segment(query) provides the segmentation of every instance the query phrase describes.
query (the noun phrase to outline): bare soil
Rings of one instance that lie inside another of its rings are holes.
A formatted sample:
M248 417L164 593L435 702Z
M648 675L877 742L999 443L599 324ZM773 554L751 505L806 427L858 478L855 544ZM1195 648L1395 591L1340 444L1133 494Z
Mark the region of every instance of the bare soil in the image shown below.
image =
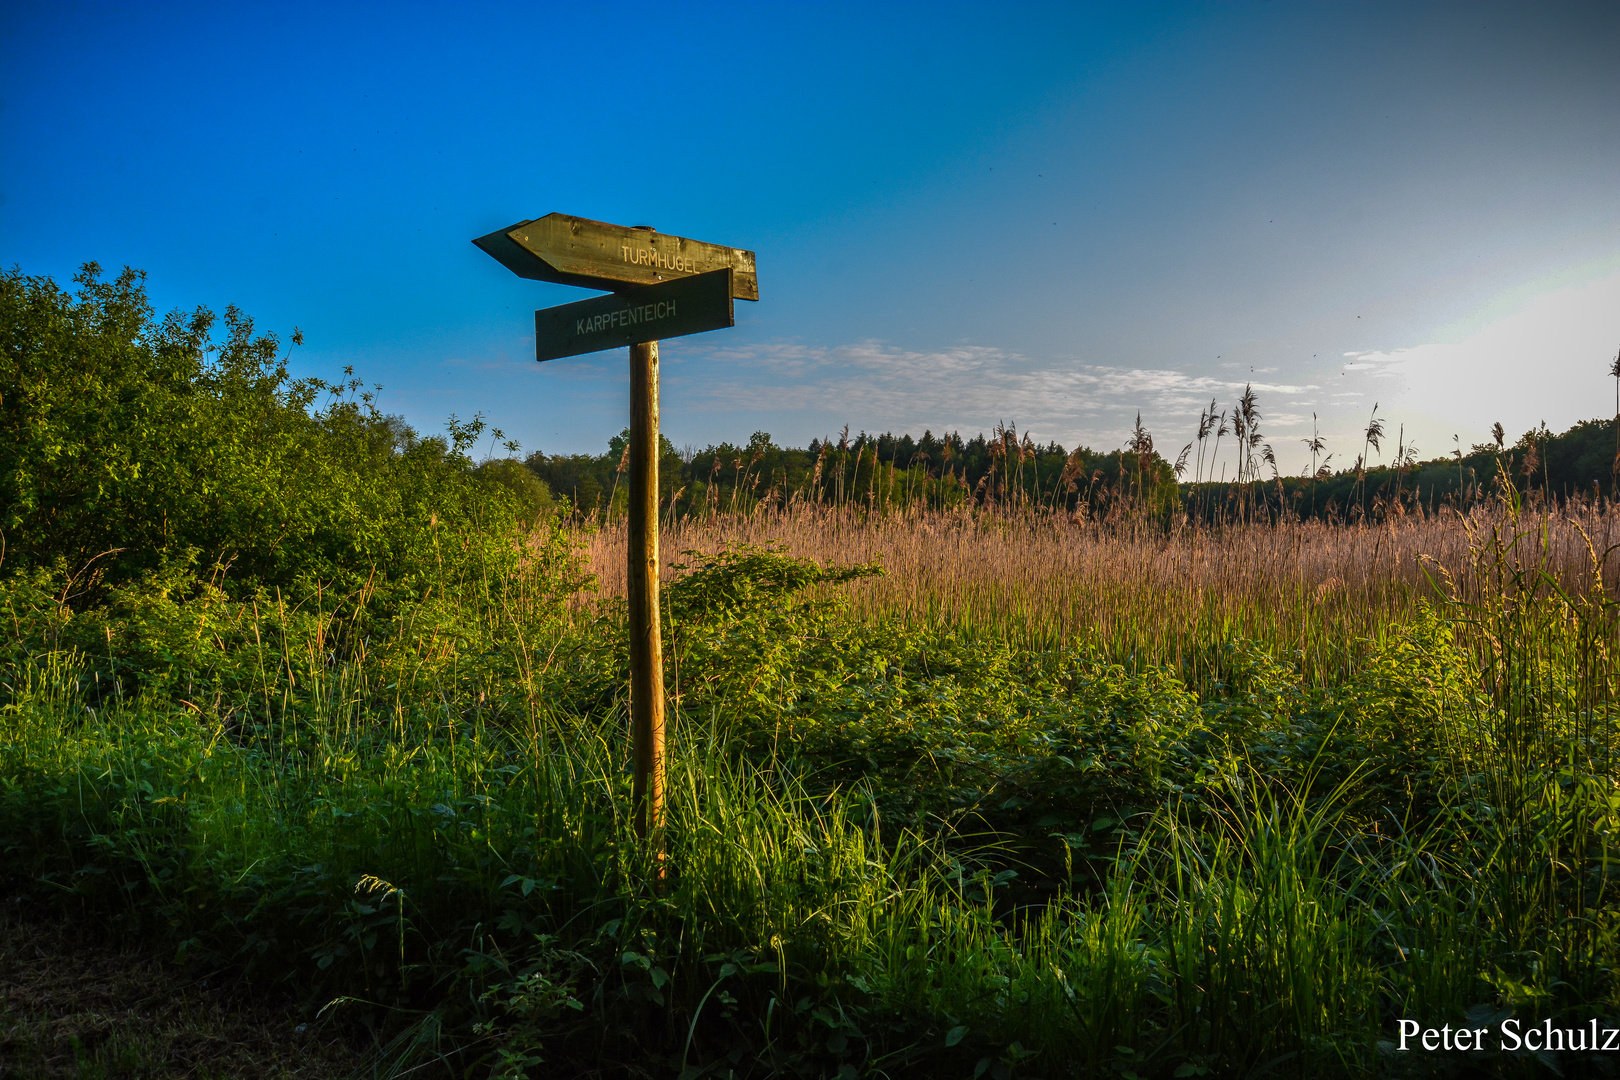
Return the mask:
M233 981L191 972L133 946L111 943L59 914L39 914L15 897L0 896L0 1077L4 1080L111 1080L115 1078L252 1078L318 1080L356 1075L363 1053L335 1031L308 1020L292 1001L266 1000Z

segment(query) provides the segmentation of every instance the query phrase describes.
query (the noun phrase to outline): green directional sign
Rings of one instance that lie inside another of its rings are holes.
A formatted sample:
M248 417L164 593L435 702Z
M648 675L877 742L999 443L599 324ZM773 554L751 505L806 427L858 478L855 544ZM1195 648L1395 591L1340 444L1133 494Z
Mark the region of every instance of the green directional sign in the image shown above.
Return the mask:
M541 218L518 223L474 240L475 244L523 278L601 289L613 289L654 284L727 268L733 271L733 298L757 301L759 297L754 252L655 232L648 228L622 226L556 213Z
M734 326L732 269L727 268L537 311L535 315L536 360L543 361Z

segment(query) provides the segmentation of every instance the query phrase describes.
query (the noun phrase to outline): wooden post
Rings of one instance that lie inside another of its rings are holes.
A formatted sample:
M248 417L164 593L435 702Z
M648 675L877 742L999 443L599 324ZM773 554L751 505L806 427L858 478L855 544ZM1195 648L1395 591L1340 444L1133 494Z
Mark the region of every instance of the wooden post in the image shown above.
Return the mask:
M661 645L658 518L659 494L658 342L630 345L630 434L628 544L628 573L633 784L637 832L643 837L656 837L663 825L665 765L664 758L665 713Z

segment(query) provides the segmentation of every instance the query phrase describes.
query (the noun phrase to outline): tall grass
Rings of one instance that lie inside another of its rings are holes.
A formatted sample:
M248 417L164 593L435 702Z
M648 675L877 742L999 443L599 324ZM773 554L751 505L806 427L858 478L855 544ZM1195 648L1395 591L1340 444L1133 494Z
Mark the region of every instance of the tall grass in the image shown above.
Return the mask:
M1204 529L1185 523L1167 529L1153 520L1081 521L1044 513L870 514L805 505L788 512L676 519L665 529L664 550L714 552L729 545L779 542L792 554L830 562L881 562L888 575L862 584L851 597L857 617L928 629L950 628L1039 651L1083 642L1130 666L1172 664L1200 691L1220 678L1223 644L1241 636L1292 658L1312 685L1334 685L1356 670L1366 645L1414 616L1421 602L1438 600L1451 587L1462 599L1487 597L1504 585L1474 554L1492 534L1525 532L1523 558L1536 534L1539 589L1552 584L1576 594L1589 593L1597 581L1592 546L1602 552L1620 540L1620 513L1575 503L1565 513L1525 515L1524 527L1498 502L1468 512L1397 516L1376 525L1346 527L1310 520ZM587 564L605 595L623 595L625 566L624 528L614 522L586 534Z
M7 835L38 880L103 914L175 936L183 950L317 989L311 1004L395 1031L378 1052L385 1073L478 1058L492 1068L590 1062L602 1072L721 1063L740 1044L757 1057L746 1071L931 1070L967 1053L998 1071L1130 1067L1147 1074L1185 1063L1249 1067L1294 1056L1358 1067L1376 1035L1382 995L1367 949L1380 926L1328 867L1332 816L1274 803L1233 818L1213 841L1167 812L1119 862L1106 893L1020 913L998 913L994 870L904 833L883 838L860 793L819 795L735 761L696 723L672 749L667 887L661 889L629 822L625 755L614 739L556 720L513 730L419 715L380 730L353 722L361 673L341 668L314 694L327 707L277 726L262 745L244 747L184 718L117 704L94 715L74 703L70 669L57 663L17 694L5 745ZM22 819L69 843L76 856L65 861L48 835L17 843ZM464 1017L482 1002L486 1036L467 1043Z

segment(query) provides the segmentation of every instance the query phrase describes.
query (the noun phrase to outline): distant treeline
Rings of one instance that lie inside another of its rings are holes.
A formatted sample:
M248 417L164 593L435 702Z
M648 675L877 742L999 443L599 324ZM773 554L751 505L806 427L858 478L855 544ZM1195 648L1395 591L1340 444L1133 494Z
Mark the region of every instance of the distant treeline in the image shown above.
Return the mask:
M843 433L835 439L812 440L807 448L780 447L767 432L756 431L746 444L721 443L683 454L664 438L660 466L660 493L664 514L684 515L787 507L798 501L884 510L908 508L948 509L969 506L1103 506L1123 495L1174 505L1174 470L1156 454L1125 451L1102 453L1081 447L1071 452L1055 441L1041 445L1010 427L998 426L991 434L965 438L959 433L910 435ZM614 437L603 455L530 455L524 463L556 496L582 516L622 513L627 504L628 431Z
M1131 508L1167 514L1177 508L1208 521L1288 515L1343 521L1446 505L1469 505L1495 493L1503 476L1531 498L1612 495L1617 446L1613 420L1585 420L1559 435L1538 427L1508 446L1497 427L1498 440L1421 462L1402 444L1390 449L1391 462L1300 476L1282 475L1260 460L1244 463L1245 481L1185 481L1187 453L1174 466L1154 449L1152 436L1138 424L1126 449L1108 452L1038 442L1008 426L967 439L957 432L934 435L848 433L801 448L780 447L767 432L756 432L744 446L726 442L682 454L664 438L660 474L662 512L678 516L786 507L796 501L877 509L1030 506L1100 515ZM523 464L561 501L582 517L621 514L627 504L627 432L619 434L602 455L530 455ZM1366 457L1378 453L1377 439L1358 448Z
M1517 495L1534 501L1559 503L1574 498L1614 497L1619 444L1613 419L1585 420L1556 435L1544 426L1526 432L1515 442L1507 445L1500 425L1495 425L1495 442L1456 448L1450 456L1417 460L1415 454L1397 446L1389 463L1302 476L1278 476L1240 486L1216 482L1182 486L1182 498L1191 513L1206 519L1229 518L1240 513L1295 514L1303 518L1350 521L1447 506L1468 507L1505 490L1509 482Z

